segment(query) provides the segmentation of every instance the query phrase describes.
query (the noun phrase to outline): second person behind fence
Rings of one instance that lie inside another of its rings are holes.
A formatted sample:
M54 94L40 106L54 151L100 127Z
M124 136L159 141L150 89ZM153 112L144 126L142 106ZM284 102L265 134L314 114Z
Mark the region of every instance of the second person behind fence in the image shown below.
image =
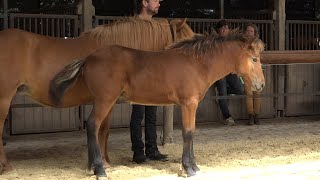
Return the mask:
M245 86L245 91L247 96L246 99L246 105L249 118L247 125L251 125L255 124L259 125L260 123L260 119L259 121L258 116L260 113L261 106L261 102L260 93L258 92L252 91L251 88L246 86L246 83ZM250 23L245 26L245 34L250 38L259 38L259 33L258 29L256 25L252 23Z
M233 94L242 95L244 91L242 83L239 77L235 74L228 74L227 76L219 80L215 83L216 88L217 87L219 97L220 96L226 96L229 94ZM229 125L235 125L235 122L230 113L228 105L228 100L226 99L219 99L218 101L224 120L224 124ZM228 23L224 20L222 20L217 23L215 30L221 38L223 38L229 34L229 28ZM225 60L228 61L228 59Z

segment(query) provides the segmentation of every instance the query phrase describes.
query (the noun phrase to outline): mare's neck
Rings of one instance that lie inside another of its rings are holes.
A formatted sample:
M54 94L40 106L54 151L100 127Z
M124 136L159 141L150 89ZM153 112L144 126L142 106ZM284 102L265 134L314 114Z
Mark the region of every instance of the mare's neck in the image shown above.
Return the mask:
M79 37L74 39L79 45L80 46L81 44L81 49L84 51L93 51L102 47L103 47L102 43L101 43L95 38L94 37L90 37L90 35L88 34L84 34L86 35L83 35Z

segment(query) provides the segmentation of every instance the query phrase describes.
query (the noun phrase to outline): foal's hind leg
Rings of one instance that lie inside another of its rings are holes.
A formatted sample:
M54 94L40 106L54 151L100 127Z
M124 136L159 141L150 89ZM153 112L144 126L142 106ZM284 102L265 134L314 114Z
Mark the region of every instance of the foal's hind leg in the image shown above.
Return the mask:
M109 129L110 123L110 119L109 119L111 114L111 110L110 110L107 116L103 121L100 128L99 133L99 142L102 159L104 168L106 168L110 167L110 160L108 154L108 148L107 150L108 145Z
M89 168L93 168L94 174L98 176L106 176L105 169L104 171L101 155L100 149L98 145L98 140L99 130L102 122L107 116L112 107L116 100L116 98L113 100L104 100L101 96L101 99L95 101L93 111L90 117L87 122L87 131L88 145L88 149L89 165L93 167L89 167Z
M1 98L0 101L0 137L2 137L3 133L3 129L5 120L8 113L8 112L13 94L12 96L8 96L5 98ZM9 163L6 156L4 151L3 142L2 138L0 138L0 174L4 173L3 172L12 170L12 166Z
M196 100L190 100L184 104L181 105L182 118L183 128L183 147L182 164L188 176L194 176L199 169L196 164L194 159L193 148L193 138L195 130L195 120L196 110L198 106L198 101Z

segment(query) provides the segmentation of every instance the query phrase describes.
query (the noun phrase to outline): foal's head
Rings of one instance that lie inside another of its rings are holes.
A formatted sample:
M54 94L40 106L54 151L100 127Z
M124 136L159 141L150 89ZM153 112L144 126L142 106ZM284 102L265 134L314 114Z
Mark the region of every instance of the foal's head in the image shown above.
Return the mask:
M239 60L236 62L235 71L237 74L243 78L245 82L247 87L251 87L252 91L261 91L265 85L265 81L264 76L261 65L261 53L264 49L264 45L262 41L258 38L252 39L245 37L244 38L244 45L240 47L242 47L242 52L240 56L239 55Z
M242 76L247 86L251 86L252 91L260 91L263 89L265 81L261 66L260 55L264 48L264 45L261 40L246 37L237 31L232 31L230 34L224 37L218 36L214 34L209 36L203 36L197 35L192 39L179 42L169 47L169 49L175 50L187 55L202 62L207 68L211 68L211 65L215 69L214 72L217 76L222 74L235 73Z

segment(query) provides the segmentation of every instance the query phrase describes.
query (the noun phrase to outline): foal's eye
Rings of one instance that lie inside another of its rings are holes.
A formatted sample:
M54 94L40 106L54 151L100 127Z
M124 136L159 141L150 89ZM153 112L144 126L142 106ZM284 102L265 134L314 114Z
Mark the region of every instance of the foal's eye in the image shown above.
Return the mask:
M259 61L258 60L258 58L256 57L252 57L252 61L255 62Z

